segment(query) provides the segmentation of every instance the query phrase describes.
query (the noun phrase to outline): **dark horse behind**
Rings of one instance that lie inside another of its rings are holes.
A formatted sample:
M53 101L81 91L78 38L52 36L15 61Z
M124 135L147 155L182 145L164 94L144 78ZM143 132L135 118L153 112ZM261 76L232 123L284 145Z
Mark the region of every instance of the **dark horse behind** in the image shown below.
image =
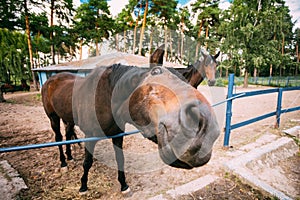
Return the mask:
M209 103L200 92L188 84L182 75L172 73L164 67L141 68L116 64L111 66L95 68L85 79L69 73L60 73L49 78L45 83L42 89L42 100L45 111L51 122L51 126L55 133L56 141L62 141L62 136L60 130L60 118L66 124L66 136L68 140L74 133L74 126L78 125L87 137L100 136L112 136L125 131L125 123L130 123L140 130L143 136L155 142L158 146L160 158L167 164L173 167L189 169L207 164L211 157L213 144L219 135L219 127L214 113ZM121 185L121 191L128 191L129 187L126 182L124 170L123 137L112 138L118 168L118 179ZM85 146L85 159L83 164L84 172L82 176L80 192L87 191L88 172L92 165L94 149L96 142L87 142ZM67 165L64 154L60 145L60 158L62 168ZM67 144L67 159L72 159L70 148Z
M0 88L3 93L11 92L12 93L19 91L28 91L30 90L30 86L28 84L27 86L26 80L22 79L21 81L21 85L15 85L8 83L6 83L2 85L1 86Z
M176 71L179 72L187 81L187 82L195 88L197 88L200 83L206 78L207 78L207 82L209 86L214 86L216 81L215 80L216 71L217 66L217 62L216 60L220 54L220 52L213 56L209 54L205 51L201 50L201 55L199 59L193 64L185 68L167 68L172 72ZM163 65L164 49L164 45L161 45L159 48L154 51L150 58L150 66L161 65Z

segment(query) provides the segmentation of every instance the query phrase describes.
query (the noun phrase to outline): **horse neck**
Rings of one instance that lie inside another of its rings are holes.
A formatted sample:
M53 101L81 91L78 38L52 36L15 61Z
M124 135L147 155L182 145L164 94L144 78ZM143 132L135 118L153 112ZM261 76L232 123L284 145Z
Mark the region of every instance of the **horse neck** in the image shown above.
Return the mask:
M189 69L185 76L187 79L190 85L191 85L195 88L203 81L205 77L205 73L204 66L203 62L198 61L193 65L189 66L188 69Z
M206 76L205 71L205 64L204 66L205 59L201 61L197 60L194 64L193 67L198 73L202 78L203 80Z
M194 88L198 88L197 87L204 79L204 78L198 70L194 69L193 71L193 75L191 77L189 81L189 84L193 86Z

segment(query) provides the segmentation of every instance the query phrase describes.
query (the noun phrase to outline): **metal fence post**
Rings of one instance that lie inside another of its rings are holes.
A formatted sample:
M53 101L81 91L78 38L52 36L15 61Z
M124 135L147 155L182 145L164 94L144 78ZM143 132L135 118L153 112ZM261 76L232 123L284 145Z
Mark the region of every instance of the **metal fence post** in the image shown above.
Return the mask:
M289 83L290 77L287 77L286 83L285 87L288 87Z
M277 105L276 114L276 121L275 128L279 128L280 124L281 106L282 108L282 98L283 88L279 88L278 91Z
M233 96L234 76L234 74L230 74L229 76L228 89L227 99L231 99L227 101L226 115L225 132L224 138L224 142L223 146L227 147L229 146L229 142L231 127L232 108L232 101L234 100L230 98Z

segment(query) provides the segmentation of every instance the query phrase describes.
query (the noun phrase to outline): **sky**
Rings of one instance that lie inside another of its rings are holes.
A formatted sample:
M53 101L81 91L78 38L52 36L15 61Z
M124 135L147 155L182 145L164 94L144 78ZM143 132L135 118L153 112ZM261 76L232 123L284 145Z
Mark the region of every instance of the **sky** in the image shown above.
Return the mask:
M289 7L291 16L292 16L292 20L293 22L297 20L297 22L294 28L300 28L300 0L284 0L286 1L286 5ZM114 16L118 14L125 6L128 2L128 0L112 0L108 1L108 3L111 8L111 12ZM220 7L220 8L224 9L228 8L230 4L228 1L229 0L221 0ZM179 4L184 5L194 1L196 0L179 0Z

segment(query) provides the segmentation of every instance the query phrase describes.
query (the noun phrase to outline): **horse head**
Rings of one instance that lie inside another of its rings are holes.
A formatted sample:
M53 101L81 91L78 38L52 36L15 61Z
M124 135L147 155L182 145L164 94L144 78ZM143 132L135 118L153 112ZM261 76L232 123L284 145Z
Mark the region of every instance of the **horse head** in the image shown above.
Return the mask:
M197 60L193 66L202 76L204 78L205 76L208 80L208 84L209 86L213 86L215 83L215 78L217 63L216 59L217 59L220 53L219 51L215 56L212 56L206 52L205 53L202 49L201 51L201 55L202 55L199 60Z
M189 65L188 67L184 69L180 68L173 68L177 71L183 75L186 79L186 81L196 88L202 82L205 77L208 79L208 85L212 87L215 83L215 78L217 63L216 59L217 59L220 53L219 51L215 56L212 56L205 51L201 50L201 56L193 65ZM150 67L152 67L158 65L163 65L164 47L162 44L159 48L158 47L150 57ZM174 69L170 71L174 72Z
M126 95L126 99L119 100L112 104L115 117L114 118L120 120L125 120L122 122L118 121L117 123L130 123L137 127L142 132L143 136L158 144L159 153L162 160L167 164L174 167L190 169L191 168L201 166L205 164L210 160L213 144L219 135L219 127L214 113L210 105L203 95L197 90L181 80L167 69L163 67L156 66L144 73L137 76L133 76L131 72L118 81L119 86L114 87L116 96L120 96L124 87L124 83L131 83L133 89L130 95ZM129 76L140 77L140 80L128 81Z

